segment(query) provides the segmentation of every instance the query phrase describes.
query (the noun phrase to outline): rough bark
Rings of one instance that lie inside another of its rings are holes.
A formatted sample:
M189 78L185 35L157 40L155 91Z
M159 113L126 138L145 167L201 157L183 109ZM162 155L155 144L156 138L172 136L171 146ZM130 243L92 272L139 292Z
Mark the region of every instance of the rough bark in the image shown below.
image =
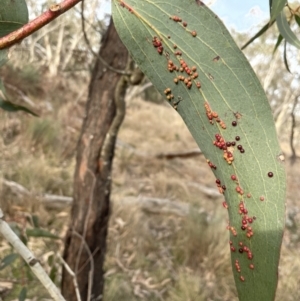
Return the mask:
M75 272L82 301L89 300L102 300L102 293L104 284L103 273L103 263L105 258L107 230L110 210L111 169L116 136L111 134L111 129L114 125L116 117L116 92L118 85L124 76L113 71L113 69L124 70L127 64L128 52L121 42L112 21L101 42L100 57L95 64L89 88L89 95L86 107L86 113L77 149L77 160L74 183L74 199L71 216L71 222L65 243L64 259L71 269ZM63 268L62 292L67 301L77 300L72 277ZM123 88L118 91L120 97L124 97L126 88L123 84ZM107 68L102 59L106 61L112 68Z

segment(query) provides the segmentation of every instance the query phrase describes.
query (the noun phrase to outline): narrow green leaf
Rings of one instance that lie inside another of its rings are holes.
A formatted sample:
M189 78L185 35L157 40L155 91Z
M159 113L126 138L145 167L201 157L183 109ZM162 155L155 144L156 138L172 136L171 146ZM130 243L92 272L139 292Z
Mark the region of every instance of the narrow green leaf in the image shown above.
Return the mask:
M288 43L300 49L300 41L291 29L287 20L284 12L283 11L276 17L277 26L281 35L285 38Z
M49 276L52 281L55 282L57 278L58 272L58 270L56 266L53 266L50 271Z
M19 301L24 301L26 300L27 292L27 287L23 287L20 292L18 298Z
M256 300L273 301L277 285L278 265L284 225L285 207L285 174L271 109L261 84L247 61L220 20L200 0L124 0L113 0L113 18L119 35L135 61L157 89L180 114L201 149L214 173L226 200L223 206L228 207L229 219L229 232L232 250L232 267L240 301L251 301ZM241 244L248 249L242 253L238 252ZM182 76L191 84L186 84L178 78ZM243 230L243 219L250 228ZM181 73L179 68L186 65L187 69ZM226 147L225 142L231 142ZM229 164L232 157L234 161Z
M54 255L53 254L49 256L47 262L49 266L52 266L54 262Z
M300 16L296 15L294 15L296 22L300 28Z
M24 106L19 105L15 104L8 100L5 92L5 88L1 80L0 81L0 108L4 109L3 110L11 112L22 111L26 112L34 116L38 117L38 114L29 109Z
M273 53L274 54L281 43L283 39L282 35L280 33L277 40L277 41L274 48Z
M16 30L21 27L28 22L28 9L25 0L11 1L13 0L1 0L0 13L0 37L4 36L13 31Z
M287 70L287 71L291 73L288 63L287 58L287 52L286 50L287 44L285 40L284 45L284 54L283 52L284 59L284 63Z
M30 229L26 229L26 235L29 237L40 237L56 239L60 239L60 237L56 235L55 235L48 231L40 228L34 228Z
M32 219L33 225L35 228L39 228L39 217L36 215L32 215Z
M271 12L271 16L270 20L272 21L276 19L276 18L283 9L287 1L285 0L274 0L272 1Z
M244 49L256 39L259 37L271 27L275 22L276 21L271 21L273 22L269 22L262 27L248 42L241 47L241 51L242 50Z
M34 116L38 117L39 115L37 114L25 107L20 105L16 105L8 101L4 101L0 99L0 108L4 109L3 110L11 112L22 111L26 112Z
M13 263L19 256L17 253L12 253L4 257L1 261L0 266L0 270L2 270Z

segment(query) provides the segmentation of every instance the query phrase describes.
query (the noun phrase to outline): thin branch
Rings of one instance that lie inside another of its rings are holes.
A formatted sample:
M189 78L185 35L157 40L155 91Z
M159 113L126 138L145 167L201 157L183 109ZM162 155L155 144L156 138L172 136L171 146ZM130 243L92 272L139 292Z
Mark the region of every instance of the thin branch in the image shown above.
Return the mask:
M88 287L87 300L91 300L92 289L93 285L93 281L94 269L95 269L94 264L93 255L90 250L90 249L85 240L85 237L81 235L77 232L74 229L71 233L81 239L82 243L81 246L83 245L85 248L89 256L90 266L89 276ZM76 272L79 273L79 271Z
M114 149L117 135L120 127L125 117L126 108L125 101L125 96L129 81L127 77L123 75L119 80L115 88L114 95L114 100L116 109L116 113L112 123L108 132L106 135L101 152L100 156L100 160L102 163L102 168L109 169L109 162L111 161L111 157L114 152ZM127 71L131 70L132 61L129 56L127 60L127 65L125 69Z
M298 101L299 95L295 97L293 105L291 112L291 116L292 120L291 127L290 144L291 149L292 153L291 158L291 164L295 163L296 157L297 157L296 154L295 148L293 143L294 141L294 131L296 126L295 109L297 105Z
M25 38L52 21L65 12L70 9L82 0L63 0L60 4L56 4L49 7L48 11L45 12L19 29L1 38L0 39L0 50L7 48L21 41Z
M16 250L23 258L36 276L45 287L51 296L55 301L65 301L65 300L58 289L51 280L48 275L42 267L40 263L31 252L9 226L3 219L4 216L2 211L0 208L0 232L3 236Z
M80 14L81 14L81 17L84 18L85 22L89 25L90 25L90 26L94 31L100 35L102 35L103 31L105 31L104 27L103 25L103 29L101 24L101 30L100 30L91 22L83 16L81 8L80 11L78 8L74 7L74 10Z
M80 295L79 288L76 276L75 274L70 267L66 262L61 256L60 254L57 254L58 257L62 263L64 267L69 274L73 279L73 282L77 299L79 301L81 301L81 297Z
M85 28L84 6L84 0L82 0L81 7L81 21L83 36L86 44L88 48L92 54L95 58L101 61L101 63L105 65L105 67L114 72L118 74L125 75L129 75L132 73L129 73L125 70L120 70L113 67L109 64L98 54L93 50L90 42L87 36Z

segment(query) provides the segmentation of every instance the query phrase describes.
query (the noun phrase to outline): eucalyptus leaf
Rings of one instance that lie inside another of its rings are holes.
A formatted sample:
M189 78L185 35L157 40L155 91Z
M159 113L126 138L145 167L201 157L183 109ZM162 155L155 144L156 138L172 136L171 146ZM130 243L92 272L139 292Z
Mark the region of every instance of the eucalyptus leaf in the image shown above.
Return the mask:
M280 33L277 39L277 41L274 48L273 53L274 54L279 46L283 40L283 37Z
M284 45L284 53L283 53L285 68L286 66L287 71L291 73L288 62L287 57L287 44L285 40Z
M60 237L46 230L39 228L34 228L30 229L26 229L26 235L29 237L41 237L55 239L60 239Z
M277 16L276 20L277 26L280 33L285 39L288 43L300 49L300 41L295 34L291 29L286 17L285 13L283 11Z
M24 301L26 300L27 292L27 287L23 287L20 292L18 298L19 301Z
M0 267L0 271L7 267L8 266L14 263L14 262L18 257L19 259L19 255L16 253L12 253L6 256L1 260Z
M224 207L228 208L229 218L229 231L233 273L240 301L251 301L256 300L273 301L277 285L278 265L284 225L285 207L285 174L282 156L269 103L258 79L247 60L217 16L213 13L199 0L129 0L125 1L113 0L112 5L113 18L120 37L136 62L157 89L181 116L207 159L208 164L216 176L216 182L225 198Z
M4 109L3 110L11 112L22 111L26 112L34 116L39 116L36 113L24 106L15 104L9 100L8 99L5 90L5 88L1 80L0 81L0 108Z
M300 16L296 15L295 14L295 18L296 22L300 28Z
M242 50L244 49L256 39L259 37L269 29L275 22L276 21L271 21L273 22L269 22L262 27L254 36L241 47L241 51Z
M282 11L287 2L286 0L272 0L271 13L271 21L275 20L276 18Z
M1 0L0 13L0 37L4 36L8 34L13 31L18 29L28 22L28 9L25 0L11 1L13 0Z

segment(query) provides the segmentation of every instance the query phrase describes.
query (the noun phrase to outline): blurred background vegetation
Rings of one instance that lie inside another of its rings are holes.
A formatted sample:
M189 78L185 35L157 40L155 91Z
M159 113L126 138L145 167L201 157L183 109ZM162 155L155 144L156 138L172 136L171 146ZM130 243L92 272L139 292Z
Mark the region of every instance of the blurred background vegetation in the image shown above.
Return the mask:
M222 206L222 196L218 195L214 177L200 153L189 156L177 156L185 152L197 149L196 144L178 115L145 79L142 85L129 89L126 100L127 113L118 138L113 170L112 209L109 231L105 270L106 283L104 301L128 300L175 301L228 301L237 300L231 269L227 231L227 213ZM9 222L34 252L58 286L61 279L61 266L60 255L63 249L63 239L67 230L73 186L76 146L83 118L90 73L95 59L82 34L80 8L75 8L25 40L12 50L9 62L0 71L0 76L11 99L15 102L27 106L41 116L37 118L22 112L10 113L0 110L0 178L1 182L0 203ZM260 78L273 110L279 139L286 158L288 182L286 229L283 244L279 275L279 285L276 300L300 301L300 259L297 253L300 246L299 184L300 180L299 141L299 105L295 102L300 94L299 79L299 53L292 46L287 48L287 56L292 74L287 72L282 56L284 50L281 46L272 54L278 34L275 27L246 48L245 54ZM5 241L0 239L0 295L3 300L17 300L23 287L28 287L27 298L34 300L47 300L47 294L22 261ZM95 52L106 26L108 17L97 10L105 2L96 0L89 3L85 12L85 25L87 37ZM47 2L27 1L31 18L40 14ZM250 35L231 32L240 47L249 39Z

